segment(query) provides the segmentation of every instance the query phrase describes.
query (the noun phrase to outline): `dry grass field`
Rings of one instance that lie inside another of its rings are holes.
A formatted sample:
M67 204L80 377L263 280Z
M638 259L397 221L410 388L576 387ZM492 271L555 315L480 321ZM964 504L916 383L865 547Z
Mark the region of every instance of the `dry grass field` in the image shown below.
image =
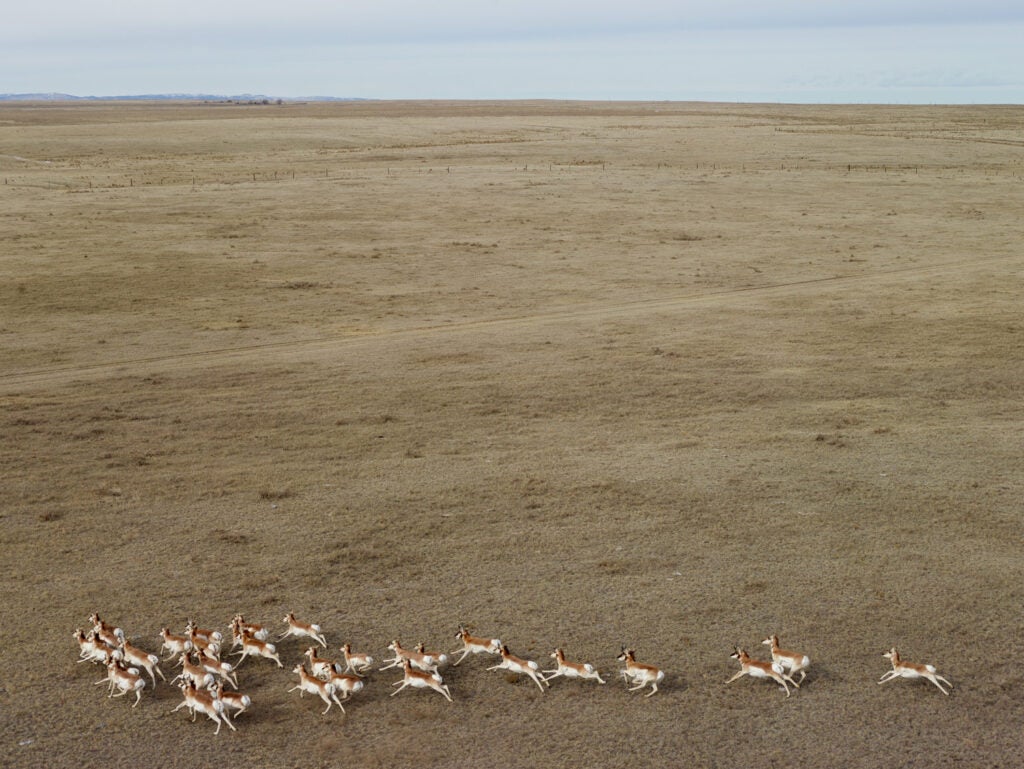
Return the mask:
M574 103L351 103L333 104L7 104L0 106L0 473L0 577L4 598L0 691L0 764L5 767L352 766L481 767L1013 766L1024 752L1021 633L1024 404L1023 108ZM284 668L246 659L238 675L253 704L231 733L177 711L181 693L163 682L138 705L104 696L100 668L80 663L72 633L96 610L153 652L162 626L181 632L188 618L224 628L236 611L279 632L286 611L323 624L333 655L344 641L381 658L392 638L452 650L460 622L544 663L555 646L600 668L608 685L555 679L544 692L477 657L444 672L455 702L415 689L389 698L396 671L374 672L343 714L289 690L306 643L282 640ZM809 678L788 700L777 686L745 677L729 685L736 643L762 658L771 632L813 658ZM925 681L878 684L893 644L909 659L934 663L955 687L947 698ZM627 692L614 659L624 643L668 674L654 698Z

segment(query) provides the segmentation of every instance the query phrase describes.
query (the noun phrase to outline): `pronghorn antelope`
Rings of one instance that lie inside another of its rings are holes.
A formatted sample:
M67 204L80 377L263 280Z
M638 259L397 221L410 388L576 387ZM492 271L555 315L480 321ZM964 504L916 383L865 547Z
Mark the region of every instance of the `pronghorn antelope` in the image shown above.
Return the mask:
M650 697L658 691L658 684L664 679L665 675L663 671L653 666L636 662L634 649L623 647L617 659L624 662L626 667L620 673L624 680L628 683L632 680L636 685L629 688L629 691L640 690L650 683L652 690L645 696Z
M165 649L168 651L168 655L164 658L165 661L183 653L190 652L193 648L192 642L185 636L172 634L166 626L160 630L160 636L163 640L161 651Z
M150 654L139 648L134 646L125 639L121 645L120 652L125 662L144 668L150 674L154 688L156 686L155 673L159 673L161 678L166 681L166 678L159 666L160 658L154 654Z
M440 667L447 665L448 661L448 657L445 653L437 651L427 651L423 642L418 642L414 650L419 654L427 656L433 659L435 666Z
M186 635L194 635L207 642L217 643L219 646L223 641L223 635L218 631L211 629L199 628L193 619L189 619L186 626Z
M333 660L325 658L319 657L315 646L310 646L303 655L308 657L311 665L310 669L314 676L323 680L328 680L332 672L340 672L340 666Z
M500 639L487 639L470 635L463 626L460 626L459 631L455 634L455 638L461 641L464 647L452 653L454 654L461 651L462 655L459 659L453 662L453 666L457 666L467 655L485 653L498 654L502 645Z
M234 653L241 656L234 667L237 667L247 656L251 654L273 660L277 663L279 667L284 667L277 653L274 644L269 643L248 635L243 631L240 636L242 651Z
M238 688L237 679L235 675L233 666L229 663L215 658L209 657L204 654L199 654L198 659L199 663L206 671L227 681L236 689Z
M742 649L735 647L734 653L729 656L739 661L742 668L725 683L729 684L744 675L748 675L754 678L766 678L774 680L784 689L786 696L790 697L790 691L787 685L787 681L795 684L790 677L786 675L784 667L779 663L754 660Z
M408 686L416 688L429 688L442 694L448 701L453 702L448 686L444 684L440 675L436 672L426 672L414 669L409 659L402 659L404 678L400 681L394 682L392 686L399 686L399 688L389 696L394 696Z
M577 663L567 661L561 648L556 648L550 656L556 660L556 669L542 672L546 675L546 682L561 675L562 677L595 680L602 684L606 683L600 676L599 672L590 663Z
M544 685L549 686L546 680L540 673L539 666L535 661L519 658L511 654L507 646L503 644L500 647L499 652L503 661L486 669L490 670L505 669L515 673L527 675L536 683L542 692L544 691Z
M247 695L236 692L225 691L223 687L223 682L218 681L215 688L211 690L217 700L221 700L226 706L235 709L235 717L245 711L251 704L251 698Z
M214 674L201 665L193 663L190 657L190 653L183 653L179 659L179 663L182 669L180 673L172 679L170 683L173 684L179 680L192 682L200 689L215 685L216 680Z
M91 661L100 663L106 665L109 661L112 650L104 643L97 638L95 632L90 630L88 634L79 628L75 632L73 636L78 642L80 647L80 658L79 662Z
M210 658L219 659L220 655L220 642L215 640L210 640L209 637L197 632L190 621L185 632L185 636L192 645L192 649L200 654Z
M94 685L100 685L107 684L108 688L108 694L112 696L115 688L115 681L114 670L125 671L134 675L138 676L140 671L136 668L125 668L118 657L110 653L104 665L106 672L105 677L99 680L94 682Z
M287 691L299 690L300 698L305 691L317 695L327 704L327 708L323 711L322 715L327 713L333 704L337 704L344 714L345 710L335 695L333 685L308 674L303 665L299 664L292 671L300 676L299 684Z
M945 683L948 687L952 688L952 684L945 678L937 674L935 666L930 664L920 664L903 661L895 647L881 656L891 661L893 669L882 676L878 683L881 684L896 678L916 679L922 678L932 682L945 696L949 693L939 682Z
M342 696L341 700L347 700L352 694L357 693L364 688L364 681L358 676L340 673L332 669L328 671L327 682L332 686L335 693L341 692Z
M105 643L113 649L116 649L124 638L124 633L122 629L117 627L113 627L101 619L98 613L93 613L89 618L98 639Z
M135 668L129 669L122 667L118 661L113 659L107 664L108 678L97 683L110 682L110 696L123 696L133 691L136 696L136 700L132 707L136 707L141 700L141 693L145 686L145 681ZM114 694L114 688L120 690L119 694Z
M184 701L171 711L175 712L183 707L187 707L192 715L192 719L194 723L197 712L202 712L218 724L214 734L218 734L222 723L226 723L232 730L236 730L228 716L225 703L215 697L210 693L199 689L190 681L183 681L180 687L183 693Z
M278 640L284 639L289 636L304 637L309 637L321 644L324 648L328 648L322 632L320 625L302 622L296 619L293 613L289 612L285 617L283 621L288 625L288 629L280 636Z
M806 671L810 664L810 658L802 653L780 649L778 636L773 634L761 643L771 647L771 653L773 662L780 664L788 673L789 680L798 688L807 675ZM799 672L800 678L799 683L791 678Z
M340 649L343 653L346 664L345 672L351 672L360 675L370 670L374 662L374 658L370 655L359 653L352 653L350 643L345 643Z
M269 636L268 630L262 626L257 624L246 622L242 614L236 614L231 623L228 627L233 633L233 641L232 650L240 645L243 632L251 637L261 641L267 641Z
M424 672L435 673L437 669L437 661L431 655L403 648L398 640L394 640L388 645L388 649L396 655L392 660L383 660L389 663L380 669L385 670L402 665L407 660L417 669Z

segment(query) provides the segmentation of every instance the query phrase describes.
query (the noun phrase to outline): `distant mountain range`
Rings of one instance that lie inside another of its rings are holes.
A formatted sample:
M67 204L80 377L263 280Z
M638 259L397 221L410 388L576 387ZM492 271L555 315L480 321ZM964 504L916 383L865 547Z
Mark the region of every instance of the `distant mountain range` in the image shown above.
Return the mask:
M0 95L0 101L150 101L157 100L180 101L207 101L257 103L271 103L301 101L359 101L364 99L324 96L294 97L274 97L256 94L225 95L205 94L152 94L93 96L79 96L62 93L22 93L16 94L6 93Z

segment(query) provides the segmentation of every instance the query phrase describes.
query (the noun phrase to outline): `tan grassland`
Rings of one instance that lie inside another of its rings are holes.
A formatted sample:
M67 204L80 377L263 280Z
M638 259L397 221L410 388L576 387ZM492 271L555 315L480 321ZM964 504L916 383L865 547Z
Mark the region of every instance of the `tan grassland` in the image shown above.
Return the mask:
M537 767L1008 767L1024 753L1021 638L1024 409L1024 107L874 107L636 103L356 103L328 104L6 104L0 107L0 579L4 600L0 687L0 765L7 767ZM391 694L396 671L374 672L343 714L288 690L306 643L281 641L284 668L246 659L238 677L254 703L232 732L172 711L181 694L163 682L138 705L106 697L99 668L79 663L72 633L96 610L154 652L162 625L180 632L189 618L224 629L237 611L280 632L286 611L322 624L334 656L343 641L381 657L391 639L454 650L460 622L546 664L555 645L601 669L609 684L558 679L544 692L475 658L444 672L455 702L425 690ZM745 677L729 685L736 643L763 659L771 632L814 660L806 683L787 700L777 686ZM947 698L925 681L879 684L892 644L908 659L933 663L955 686ZM650 700L626 691L615 658L624 643L668 674Z

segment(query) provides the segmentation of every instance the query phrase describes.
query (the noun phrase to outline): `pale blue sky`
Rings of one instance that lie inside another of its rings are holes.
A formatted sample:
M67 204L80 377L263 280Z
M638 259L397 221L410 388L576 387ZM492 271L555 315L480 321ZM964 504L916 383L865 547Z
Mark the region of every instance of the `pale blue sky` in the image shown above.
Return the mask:
M1024 103L1024 2L1001 0L954 2L914 0L761 0L640 0L611 2L574 0L471 2L467 0L342 0L328 3L309 0L175 0L171 2L41 0L23 5L0 26L0 93L63 92L81 96L156 93L256 93L280 97L327 96L375 98L522 98L911 103Z

